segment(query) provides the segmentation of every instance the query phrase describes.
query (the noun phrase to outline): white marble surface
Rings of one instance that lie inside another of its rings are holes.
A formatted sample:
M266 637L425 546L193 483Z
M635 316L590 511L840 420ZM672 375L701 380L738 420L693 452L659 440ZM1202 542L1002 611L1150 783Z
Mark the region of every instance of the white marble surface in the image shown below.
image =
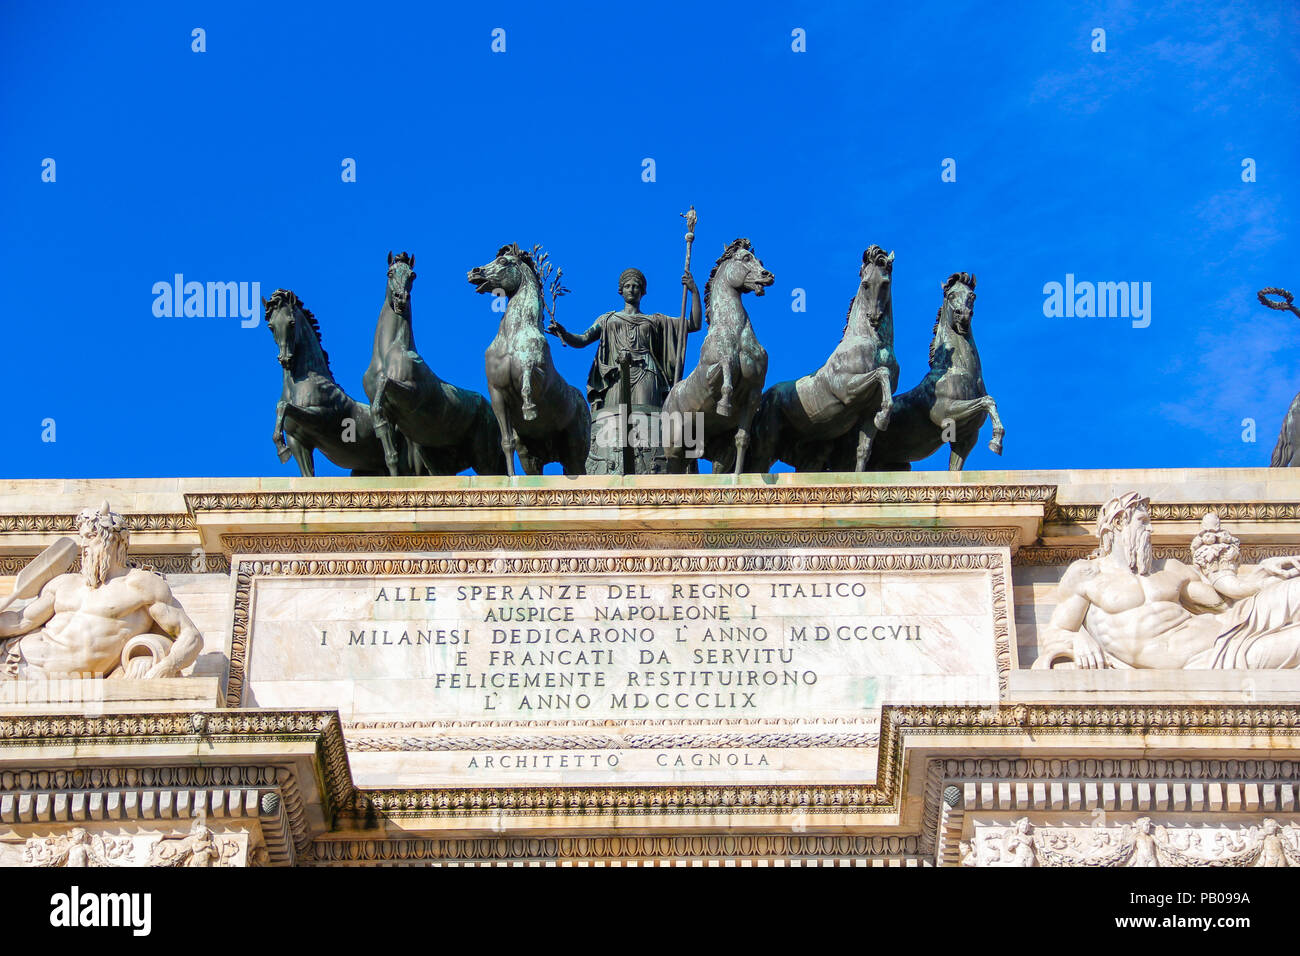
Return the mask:
M465 720L506 721L803 718L861 717L886 703L985 703L997 700L996 659L989 570L892 572L672 573L319 578L267 576L254 579L245 705L337 707L345 720Z

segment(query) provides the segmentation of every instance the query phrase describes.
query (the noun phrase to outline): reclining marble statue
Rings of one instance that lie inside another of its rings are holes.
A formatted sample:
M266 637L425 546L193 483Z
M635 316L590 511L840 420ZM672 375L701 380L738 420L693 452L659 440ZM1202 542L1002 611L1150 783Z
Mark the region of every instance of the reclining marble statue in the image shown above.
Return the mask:
M0 612L0 649L5 677L23 679L91 677L153 678L176 677L197 658L204 640L161 574L127 565L128 532L123 516L111 511L107 500L97 509L84 509L77 517L81 570L70 573L71 560L43 561L40 555L32 563L40 572L39 593L19 610ZM59 541L47 551L60 548Z
M1207 514L1191 546L1191 565L1173 558L1155 560L1152 551L1149 500L1135 492L1113 498L1101 507L1097 523L1098 550L1091 556L1071 563L1058 586L1056 607L1040 643L1040 655L1033 665L1038 670L1071 663L1080 668L1199 669L1300 669L1300 556L1268 557L1255 567L1240 567L1240 541L1221 528L1217 515Z

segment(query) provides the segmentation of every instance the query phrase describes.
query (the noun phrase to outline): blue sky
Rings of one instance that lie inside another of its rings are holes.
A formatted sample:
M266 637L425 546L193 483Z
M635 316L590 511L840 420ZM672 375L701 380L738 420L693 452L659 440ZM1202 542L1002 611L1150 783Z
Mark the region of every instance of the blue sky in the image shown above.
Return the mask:
M764 299L746 299L757 334L771 355L769 384L816 370L837 342L865 246L894 249L894 311L902 390L922 378L941 280L958 269L978 275L975 337L1008 434L1002 459L987 452L988 425L968 469L1265 465L1300 376L1300 319L1260 307L1254 290L1278 284L1300 292L1295 220L1300 208L1300 7L1291 2L1150 4L581 4L405 5L217 3L94 5L10 1L0 11L0 257L4 318L0 477L296 475L277 461L270 437L282 377L269 331L228 318L155 318L152 286L173 276L293 288L317 315L338 381L358 399L383 293L386 251L411 250L418 256L413 302L417 345L441 377L485 393L482 356L499 318L464 278L505 242L544 243L572 289L558 315L573 330L620 304L616 277L631 264L648 274L647 310L676 312L683 250L681 210L698 208L695 272L701 286L724 242L747 235L777 282ZM1151 282L1151 320L1045 317L1043 285L1078 280ZM552 343L562 373L581 388L592 356ZM791 311L793 289L806 289L807 313ZM357 182L342 182L342 159L356 159ZM957 182L941 181L943 159L956 159ZM506 30L506 52L492 52L492 29ZM192 29L205 30L206 52L192 52ZM792 50L792 30L806 31L806 53ZM1255 160L1256 182L1242 182L1243 159ZM644 158L655 159L656 182L642 181ZM1257 442L1242 441L1245 418L1256 421ZM1091 50L1095 28L1105 29L1105 53ZM44 159L55 159L55 182L42 182ZM318 454L318 475L339 473ZM946 452L919 467L946 468Z

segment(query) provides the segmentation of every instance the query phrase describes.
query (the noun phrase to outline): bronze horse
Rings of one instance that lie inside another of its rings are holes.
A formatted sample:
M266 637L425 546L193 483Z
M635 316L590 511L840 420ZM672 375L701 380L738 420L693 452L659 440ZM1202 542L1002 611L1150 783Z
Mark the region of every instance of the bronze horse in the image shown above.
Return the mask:
M949 471L960 471L974 445L985 420L990 417L994 427L989 449L1000 456L1004 431L994 399L988 395L983 381L980 359L971 333L976 279L970 273L954 273L942 285L944 299L937 316L930 351L930 370L917 386L894 399L890 427L879 434L872 449L869 464L870 470L909 470L912 462L927 458L946 443L950 445ZM841 449L843 470L847 470L848 449Z
M267 324L279 348L279 362L284 371L282 395L278 404L273 439L282 463L294 456L303 477L314 477L314 449L320 449L330 461L356 475L379 476L387 473L383 447L377 436L369 405L355 401L336 383L320 342L318 321L292 291L279 289L263 302Z
M698 365L669 391L662 410L665 454L668 472L685 472L684 422L687 415L703 414L703 455L713 463L715 472L742 473L750 432L762 395L769 357L757 339L742 301L743 294L751 291L760 297L775 280L753 253L749 239L739 238L726 247L710 275L705 290L705 313L709 328L702 343Z
M899 368L893 350L893 326L891 284L894 255L873 244L863 252L858 290L851 301L841 341L823 366L814 374L776 384L763 394L754 425L754 445L747 471L767 472L776 460L785 461L800 472L828 471L837 439L850 434L856 438L854 471L865 471L875 434L889 426L892 393L898 382Z
M591 412L581 392L566 382L555 367L542 325L544 308L541 281L531 255L514 244L501 247L493 260L468 271L467 279L482 294L504 295L509 298L497 334L485 352L485 367L492 410L499 428L500 448L504 453L506 474L514 475L514 455L517 450L524 473L537 476L548 462L560 461L566 475L583 475L590 442Z
M1284 419L1270 462L1270 467L1300 467L1300 393L1293 400ZM1289 311L1300 318L1300 308L1295 307L1293 294L1282 288L1272 287L1257 291L1258 301L1267 307L1279 311Z
M363 385L371 403L376 431L384 449L389 474L399 475L399 445L395 431L415 446L415 458L430 475L454 475L468 468L485 475L506 473L506 463L502 456L496 420L484 396L442 381L428 366L416 349L412 328L411 289L415 277L413 257L404 252L395 257L389 252L385 299L377 321L371 362L363 377Z

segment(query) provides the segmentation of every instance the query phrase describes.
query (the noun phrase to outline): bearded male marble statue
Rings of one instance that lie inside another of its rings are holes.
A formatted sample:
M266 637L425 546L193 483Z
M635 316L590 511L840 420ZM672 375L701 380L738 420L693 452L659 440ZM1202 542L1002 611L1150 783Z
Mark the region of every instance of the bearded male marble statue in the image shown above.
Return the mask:
M1072 661L1079 668L1230 669L1300 669L1300 557L1271 557L1243 573L1238 573L1236 539L1219 528L1217 516L1208 515L1192 545L1193 566L1174 559L1153 560L1149 500L1134 492L1111 499L1101 507L1097 525L1099 548L1093 556L1071 563L1057 589L1057 605L1040 643L1041 653L1033 667L1048 668Z
M97 510L85 509L77 516L81 571L53 575L23 609L0 613L0 631L3 677L30 679L109 676L133 678L176 677L197 658L203 644L202 636L172 593L164 577L153 572L126 566L128 535L124 519L105 503Z

